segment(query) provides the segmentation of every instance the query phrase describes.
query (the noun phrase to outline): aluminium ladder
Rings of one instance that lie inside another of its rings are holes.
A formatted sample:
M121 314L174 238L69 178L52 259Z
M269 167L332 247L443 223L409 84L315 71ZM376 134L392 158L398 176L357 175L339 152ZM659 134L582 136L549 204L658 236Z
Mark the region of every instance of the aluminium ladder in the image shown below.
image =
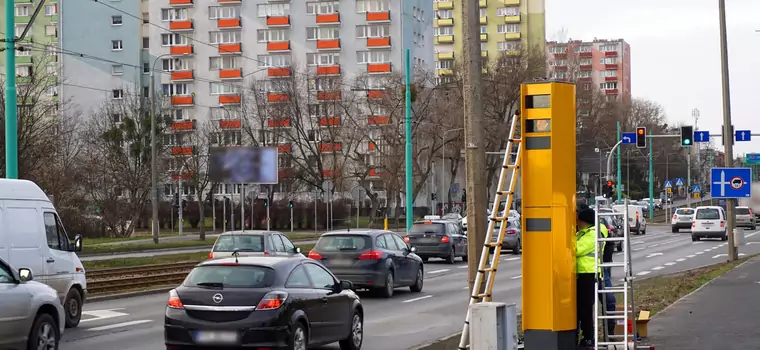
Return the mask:
M491 300L493 287L501 253L501 246L503 241L514 196L521 159L522 147L521 138L516 137L519 120L519 113L515 113L512 118L509 135L499 179L487 230L484 245L479 262L473 288L469 302L469 306L479 302L487 302ZM469 324L471 317L468 305L468 309L459 345L459 349L463 350L468 348L469 342ZM503 197L506 204L503 212L498 211ZM493 235L497 223L501 223L498 228L498 234L495 241ZM512 153L514 149L517 154L512 162ZM505 189L506 184L510 186ZM493 249L493 254L489 253Z

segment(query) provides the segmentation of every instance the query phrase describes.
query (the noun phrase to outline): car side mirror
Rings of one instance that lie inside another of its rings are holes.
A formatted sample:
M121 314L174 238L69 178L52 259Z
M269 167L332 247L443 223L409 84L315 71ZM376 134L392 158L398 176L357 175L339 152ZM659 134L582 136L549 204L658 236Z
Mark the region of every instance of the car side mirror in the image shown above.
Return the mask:
M339 288L338 292L345 290L353 290L354 288L354 286L352 282L348 280L342 280L337 284L338 290Z
M82 251L83 243L83 238L81 234L77 234L75 237L74 244L74 252L80 252Z
M295 247L294 250L294 252L298 254L302 252L301 248L299 247Z
M33 275L32 271L28 268L21 268L18 270L20 282L21 281L22 282L32 281L33 279Z

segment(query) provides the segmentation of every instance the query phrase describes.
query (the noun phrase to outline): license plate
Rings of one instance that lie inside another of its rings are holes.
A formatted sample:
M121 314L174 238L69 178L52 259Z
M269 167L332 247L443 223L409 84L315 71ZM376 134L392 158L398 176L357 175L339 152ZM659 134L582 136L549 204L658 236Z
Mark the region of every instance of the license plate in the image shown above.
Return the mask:
M352 265L352 261L348 259L335 259L332 263L337 266L348 266Z
M229 331L197 331L195 334L195 339L197 343L208 344L233 344L238 342L238 333Z

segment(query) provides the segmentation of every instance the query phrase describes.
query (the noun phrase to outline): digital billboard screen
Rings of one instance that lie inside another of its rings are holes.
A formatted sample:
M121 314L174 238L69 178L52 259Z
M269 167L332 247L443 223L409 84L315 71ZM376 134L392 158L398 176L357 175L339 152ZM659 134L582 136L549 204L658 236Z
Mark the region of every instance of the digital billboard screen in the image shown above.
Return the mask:
M212 147L209 151L209 178L211 182L222 183L261 184L278 184L278 151L276 147Z

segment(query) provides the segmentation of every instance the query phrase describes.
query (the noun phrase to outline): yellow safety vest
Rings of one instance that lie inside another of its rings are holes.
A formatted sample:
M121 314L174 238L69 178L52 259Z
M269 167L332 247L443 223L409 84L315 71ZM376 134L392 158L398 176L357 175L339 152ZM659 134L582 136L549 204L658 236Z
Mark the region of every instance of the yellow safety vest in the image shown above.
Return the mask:
M590 226L581 230L576 233L576 265L577 273L595 273L595 265L594 261L596 245L595 247L595 239L596 231L594 226ZM602 237L606 238L608 234L606 227L601 224L601 229ZM604 246L607 242L604 242L598 255L599 259L597 264L600 264ZM599 267L596 272L601 275L602 270Z

